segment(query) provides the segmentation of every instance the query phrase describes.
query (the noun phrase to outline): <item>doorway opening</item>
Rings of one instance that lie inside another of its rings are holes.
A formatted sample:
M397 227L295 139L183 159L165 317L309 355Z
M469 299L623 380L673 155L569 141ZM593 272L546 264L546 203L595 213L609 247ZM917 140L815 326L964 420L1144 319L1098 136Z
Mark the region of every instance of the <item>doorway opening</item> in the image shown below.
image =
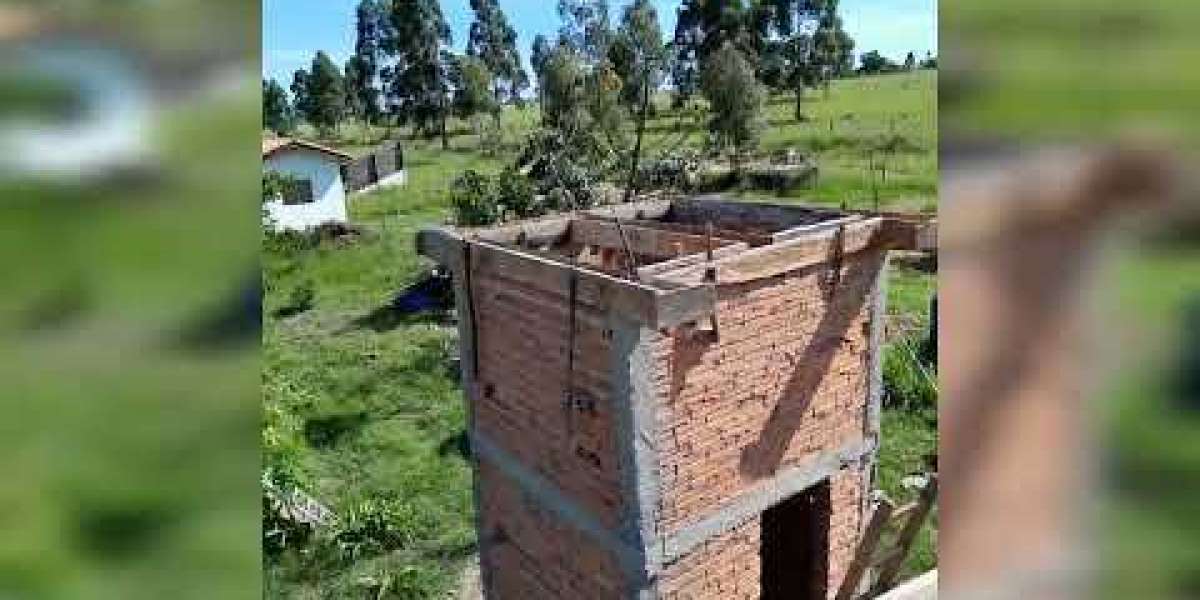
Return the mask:
M762 515L760 541L761 575L760 586L762 600L824 600L827 596L829 540L829 523L831 511L830 487L827 479L769 509Z

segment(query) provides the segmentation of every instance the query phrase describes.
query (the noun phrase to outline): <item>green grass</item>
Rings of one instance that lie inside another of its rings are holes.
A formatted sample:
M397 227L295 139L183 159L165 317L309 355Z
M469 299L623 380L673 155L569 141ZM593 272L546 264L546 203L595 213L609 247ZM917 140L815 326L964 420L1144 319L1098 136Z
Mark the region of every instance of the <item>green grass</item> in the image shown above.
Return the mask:
M396 291L415 281L429 264L414 253L415 233L422 227L444 223L450 214L447 193L451 181L466 168L495 173L513 158L510 151L484 157L469 125L455 122L450 151L441 150L440 141L405 137L408 186L351 198L350 219L369 233L349 246L324 245L291 255L265 254L264 393L277 450L293 458L309 492L342 516L374 497L392 502L388 520L397 545L353 560L307 547L266 563L267 595L305 598L360 597L368 593L407 598L445 598L475 546L469 467L456 448L465 423L460 389L448 365L455 333L451 327L426 319L413 319L373 329L362 322ZM792 105L781 100L769 109L777 123L764 139L764 148L819 147L823 174L817 187L786 199L837 205L845 195L851 206L864 207L869 202L860 173L862 145L891 126L887 111L896 110L896 128L923 150L898 158L879 194L884 207L933 207L936 189L936 150L932 100L934 77L930 72L835 83L829 99L814 91L807 105L814 121L802 125L787 119ZM921 457L936 447L936 424L928 413L885 413L881 484L894 497L904 497L897 484L902 476L922 469ZM934 277L906 270L894 272L889 301L894 315L921 324ZM512 147L537 119L536 106L504 113L504 144ZM312 309L284 318L273 314L308 284L314 289ZM931 533L925 533L909 570L929 568L935 561ZM833 137L822 117L854 113L855 121L836 121ZM669 132L654 132L649 157L668 141ZM673 125L675 117L664 113L654 125ZM700 144L700 135L692 135L688 143Z
M770 152L793 149L816 160L821 171L813 187L788 193L786 200L862 209L873 208L877 194L881 206L897 209L928 211L936 208L938 174L937 153L937 71L917 71L833 82L829 94L809 90L803 103L807 122L795 121L795 97L791 94L772 96L768 102L760 150ZM702 149L706 139L705 114L701 111L685 114L668 114L664 107L659 117L648 122L646 156L654 158L678 148ZM892 138L896 141L893 153L875 150ZM886 165L886 177L878 170L872 177L871 164ZM660 98L659 106L667 107L667 98Z

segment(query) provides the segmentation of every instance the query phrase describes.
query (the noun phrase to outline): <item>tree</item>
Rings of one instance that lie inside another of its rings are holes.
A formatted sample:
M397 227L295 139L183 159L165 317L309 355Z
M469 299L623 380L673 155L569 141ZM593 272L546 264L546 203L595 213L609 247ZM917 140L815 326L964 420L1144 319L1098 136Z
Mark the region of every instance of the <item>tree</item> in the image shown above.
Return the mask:
M671 76L677 92L675 104L680 105L695 92L700 84L700 68L711 54L721 48L727 43L732 44L753 62L764 44L765 36L764 24L775 0L755 2L748 6L741 0L731 0L720 2L708 0L684 0L677 12L676 27L672 44L675 53Z
M863 54L860 58L860 71L865 74L876 74L891 71L895 69L895 65L891 61L875 50L873 50Z
M721 150L731 150L735 167L738 154L757 145L764 124L762 114L765 91L756 78L753 66L748 58L730 42L726 42L720 49L710 55L703 65L701 88L710 105L711 115L709 125L712 145Z
M482 60L472 56L456 56L451 73L451 81L454 91L452 107L455 114L461 118L469 120L478 115L485 114L499 115L500 107L496 100L491 86L493 77ZM476 122L476 133L480 128Z
M553 51L553 47L547 38L542 33L535 36L532 46L530 60L537 82L538 90L539 109L544 119L545 113L545 96L544 91L545 85L544 81L545 77L546 65Z
M393 108L401 122L415 126L429 136L440 132L443 149L449 148L447 124L450 109L449 105L448 66L452 59L443 48L451 42L451 34L437 0L393 0L390 19L394 34L388 39L387 50L396 63L385 73L388 80L387 92Z
M550 51L542 64L541 82L543 102L543 123L549 127L570 130L579 130L584 128L586 124L583 110L585 87L585 71L581 60L570 48L560 45Z
M381 119L383 112L380 102L380 93L376 85L384 58L385 46L392 35L391 24L388 15L388 8L383 0L361 0L356 9L356 30L355 51L347 65L347 95L353 98L350 102L358 111L358 115L370 124L375 124Z
M345 113L345 87L341 71L325 52L319 50L314 58L307 80L307 91L310 107L307 117L310 122L326 135L338 125Z
M292 121L292 110L288 100L287 94L280 84L273 79L269 80L264 79L262 83L263 87L263 127L278 134L283 134L291 131Z
M471 6L475 14L475 19L470 28L470 35L467 47L467 55L480 59L493 78L491 85L496 103L503 102L506 94L510 100L519 97L520 92L528 83L528 78L522 67L519 53L517 49L517 33L509 24L507 19L495 0L471 0ZM497 120L500 113L496 113Z
M357 55L353 55L347 61L344 67L343 77L345 88L345 109L346 115L362 119L364 121L369 121L366 107L364 103L361 88L368 85L363 61Z
M607 0L558 0L558 13L563 22L559 34L560 44L565 45L581 55L587 64L596 65L605 60L612 35L609 19L609 8Z
M758 5L760 13L756 18L758 30L767 39L764 43L771 60L760 64L760 72L769 75L771 81L794 92L796 96L795 113L798 120L803 119L803 101L806 88L823 85L828 93L829 80L849 70L852 59L853 41L844 30L839 16L837 0L771 0Z
M313 111L313 102L309 92L309 83L310 75L305 69L297 69L293 75L293 79L290 89L292 94L294 114L300 118L308 121Z
M657 89L661 84L665 50L662 43L662 35L656 11L649 0L635 0L623 13L621 24L609 48L609 62L622 81L621 101L632 110L643 106L643 88Z
M910 51L906 56L903 67L907 71L911 71L916 69L916 59L914 53Z

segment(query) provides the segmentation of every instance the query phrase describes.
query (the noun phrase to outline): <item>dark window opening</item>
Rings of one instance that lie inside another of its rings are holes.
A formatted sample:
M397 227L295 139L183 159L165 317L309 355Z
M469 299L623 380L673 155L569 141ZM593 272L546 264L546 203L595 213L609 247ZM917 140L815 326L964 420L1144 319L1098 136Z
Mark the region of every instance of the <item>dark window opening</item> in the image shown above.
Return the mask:
M303 179L293 181L284 187L283 194L283 205L299 205L311 203L315 201L312 184L310 180Z
M761 599L766 600L824 600L827 596L829 536L829 523L831 508L829 481L825 480L769 509L762 515L760 545L761 573Z

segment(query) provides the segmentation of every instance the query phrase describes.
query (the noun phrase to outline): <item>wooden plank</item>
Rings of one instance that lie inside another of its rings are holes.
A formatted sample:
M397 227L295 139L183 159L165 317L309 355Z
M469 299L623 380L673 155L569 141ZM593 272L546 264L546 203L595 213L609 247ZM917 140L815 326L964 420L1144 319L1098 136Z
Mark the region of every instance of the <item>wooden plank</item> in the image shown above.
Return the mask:
M835 600L851 600L855 596L870 565L874 552L894 510L894 504L884 496L877 502L868 525L861 538L855 555L836 595Z
M936 475L931 476L917 503L918 507L905 522L897 538L896 552L881 564L879 576L872 588L872 594L880 594L893 586L905 559L909 552L937 497L938 481Z
M519 244L531 247L552 244L564 238L568 233L572 219L568 216L557 215L552 217L526 221L491 228L464 230L464 236L470 238L476 238L490 242L506 245L513 244Z
M528 252L480 241L472 242L474 266L477 272L487 273L491 276L521 283L540 290L566 298L571 284L571 272L575 272L578 279L578 299L580 303L604 310L615 310L640 323L652 324L656 322L660 290L631 281L622 279L598 272L578 268Z
M886 244L886 238L881 234L883 223L881 219L871 219L851 223L833 230L821 231L787 241L748 250L734 256L714 261L711 265L717 269L717 279L722 285L742 283L766 278L825 262L834 250L833 246L841 233L842 252L847 256L873 246ZM681 269L660 275L660 277L684 282L701 283L708 264Z
M462 266L462 249L463 239L458 233L446 228L431 228L418 231L416 238L417 252L441 265L447 266L452 271L460 271Z
M708 235L708 223L683 223L670 221L628 220L622 219L623 224L650 228L655 229L700 235ZM744 242L754 246L772 243L772 236L756 231L731 229L714 227L711 232L714 237ZM587 218L612 222L613 218L592 215L588 215Z
M767 231L776 232L803 225L813 224L848 215L844 212L821 207L731 201L718 194L712 194L675 202L670 213L673 221L700 224L710 221L717 227L739 229L753 227Z
M675 232L643 227L632 226L621 223L631 251L636 255L658 258L672 258L704 251L708 248L709 240L706 236ZM616 223L590 219L578 219L571 224L570 243L586 246L591 245L610 248L625 249ZM739 242L714 237L710 240L714 248L731 245Z
M638 275L641 280L668 286L677 286L681 284L669 278L658 279L657 275L707 262L707 256L705 252L698 252L677 258L645 266L638 269ZM732 244L713 249L713 259L720 259L736 255L748 249L749 245L743 242L737 242Z
M669 200L655 199L657 200L646 200L595 208L585 211L580 214L605 219L619 218L624 221L631 220L653 220L663 218L670 210L673 203Z

